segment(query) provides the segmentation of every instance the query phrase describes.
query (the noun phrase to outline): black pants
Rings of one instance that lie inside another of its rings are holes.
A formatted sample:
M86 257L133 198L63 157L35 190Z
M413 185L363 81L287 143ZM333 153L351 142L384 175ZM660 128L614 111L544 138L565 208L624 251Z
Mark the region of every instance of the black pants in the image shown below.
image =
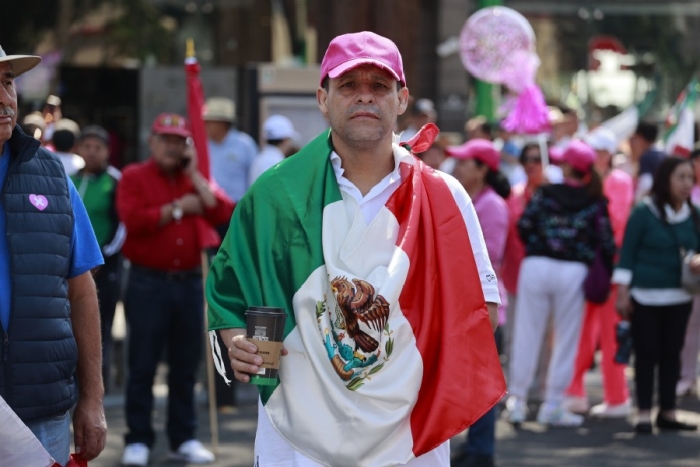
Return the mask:
M123 262L121 254L116 254L105 259L105 263L97 272L95 279L99 304L102 344L102 372L105 391L109 390L111 383L112 326L115 313L116 306L121 294Z
M201 274L194 273L186 277L168 277L132 265L129 277L125 300L125 312L129 330L129 365L125 411L129 431L125 437L125 443L143 443L152 448L155 438L151 417L154 399L152 388L157 367L163 350L167 348L168 375L167 380L169 389L167 415L167 430L171 448L175 450L184 442L195 438L196 420L194 393L197 371L203 348L204 322L203 313L203 291Z
M641 410L650 410L652 406L655 370L658 366L658 389L659 405L661 410L675 410L676 396L676 385L680 377L680 355L683 347L686 328L691 309L692 302L678 305L658 306L646 306L633 301L634 310L631 321L635 358L635 381L637 400L637 407Z

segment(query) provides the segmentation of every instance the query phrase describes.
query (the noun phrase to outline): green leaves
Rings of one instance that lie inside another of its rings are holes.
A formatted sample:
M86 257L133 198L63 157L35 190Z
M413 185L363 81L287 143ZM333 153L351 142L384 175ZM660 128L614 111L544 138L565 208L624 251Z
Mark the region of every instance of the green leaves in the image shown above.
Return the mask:
M378 365L371 368L369 372L368 371L368 375L372 375L378 372L383 368L384 364L385 363L382 363Z
M345 386L350 390L355 391L364 385L364 379L366 378L362 377L359 376L354 378Z
M326 309L325 302L323 301L317 301L316 306L316 313L317 319L319 318L325 313Z

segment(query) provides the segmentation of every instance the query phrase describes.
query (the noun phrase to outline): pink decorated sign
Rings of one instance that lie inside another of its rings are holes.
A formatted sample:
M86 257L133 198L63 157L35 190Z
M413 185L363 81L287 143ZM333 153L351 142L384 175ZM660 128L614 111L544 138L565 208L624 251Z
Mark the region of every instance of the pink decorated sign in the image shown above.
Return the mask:
M466 22L460 34L460 48L462 63L470 74L483 81L504 85L518 96L503 124L506 129L511 132L532 134L547 131L550 127L545 101L541 91L534 81L540 61L535 51L535 33L526 18L511 8L496 6L482 9L473 14Z

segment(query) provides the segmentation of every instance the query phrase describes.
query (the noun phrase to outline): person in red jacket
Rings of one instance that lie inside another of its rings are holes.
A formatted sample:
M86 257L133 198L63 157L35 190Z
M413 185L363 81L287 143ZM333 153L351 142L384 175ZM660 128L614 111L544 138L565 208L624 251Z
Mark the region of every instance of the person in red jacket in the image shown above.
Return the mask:
M169 397L167 430L171 448L170 459L193 463L209 463L215 457L195 439L195 421L194 387L203 344L203 303L201 250L219 244L219 239L214 227L230 220L234 204L220 189L216 188L198 171L197 160L186 120L181 115L165 113L155 118L149 143L151 156L147 161L126 166L117 191L117 211L128 231L122 252L132 263L125 300L125 310L129 331L129 365L125 407L128 430L122 465L147 465L155 436L151 421L154 376L163 348L167 347Z

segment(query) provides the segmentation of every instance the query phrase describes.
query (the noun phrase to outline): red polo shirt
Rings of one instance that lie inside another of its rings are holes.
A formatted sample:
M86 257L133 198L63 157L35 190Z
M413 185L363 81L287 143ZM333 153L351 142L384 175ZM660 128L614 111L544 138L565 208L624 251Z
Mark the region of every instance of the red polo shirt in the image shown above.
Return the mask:
M214 208L208 209L201 215L186 215L179 221L173 221L159 227L162 206L170 203L188 193L196 193L196 189L188 176L181 174L171 177L163 173L152 158L144 162L131 164L125 168L117 188L117 208L119 216L127 230L127 236L122 251L125 256L135 264L159 270L189 270L201 265L201 249L218 245L219 238L213 226L229 222L234 206L233 202L217 187L212 187L218 203Z

